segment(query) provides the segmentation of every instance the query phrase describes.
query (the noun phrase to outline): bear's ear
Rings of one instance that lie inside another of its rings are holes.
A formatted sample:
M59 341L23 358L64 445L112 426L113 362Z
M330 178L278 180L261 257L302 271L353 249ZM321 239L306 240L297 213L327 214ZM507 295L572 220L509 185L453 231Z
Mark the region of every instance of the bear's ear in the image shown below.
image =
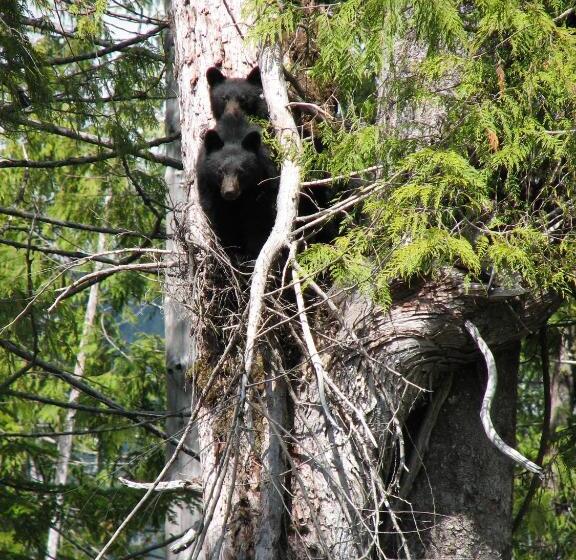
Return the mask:
M211 129L206 132L204 139L204 143L206 150L208 154L212 152L216 151L220 149L224 146L224 143L216 130Z
M256 66L256 67L252 69L246 78L246 81L251 84L260 87L262 87L261 77L260 70L258 66Z
M248 151L257 152L261 145L261 137L258 131L255 130L250 132L243 138L242 143L242 147Z
M227 79L218 68L214 67L210 67L207 71L206 75L209 86L213 87L223 82Z

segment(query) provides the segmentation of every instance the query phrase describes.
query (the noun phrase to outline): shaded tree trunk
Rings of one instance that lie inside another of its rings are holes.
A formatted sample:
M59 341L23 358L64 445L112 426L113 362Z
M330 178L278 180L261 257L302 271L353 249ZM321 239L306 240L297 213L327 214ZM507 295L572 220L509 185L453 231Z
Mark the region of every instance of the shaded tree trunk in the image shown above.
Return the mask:
M86 362L88 355L87 349L93 330L99 299L99 284L97 283L91 286L85 312L83 328L74 369L74 374L77 379L81 379L84 375ZM54 484L65 486L68 481L70 464L74 440L74 435L65 435L58 438L57 453L58 457L55 468ZM64 499L64 493L57 494L56 505L59 510L52 522L53 526L49 529L46 550L46 560L57 559L61 533ZM61 431L68 432L74 431L76 413L77 409L71 408L66 411ZM72 405L76 404L80 398L81 392L73 386L68 396L68 403ZM97 253L105 251L106 239L106 234L99 234ZM100 270L102 267L101 263L96 263L95 270Z
M484 363L465 365L453 374L451 391L442 408L437 422L432 432L428 449L423 459L423 466L408 499L415 511L416 526L410 525L412 532L411 544L416 558L473 558L489 560L506 559L511 556L511 530L513 475L513 462L498 451L485 435L480 422L480 406L486 383ZM509 445L514 445L517 381L520 347L518 342L500 350L496 357L499 377L499 384L492 415L498 431Z
M551 422L550 431L552 435L559 429L566 426L571 416L574 402L574 386L576 366L576 328L571 325L561 329L558 337L554 337L554 346L552 350L551 385Z

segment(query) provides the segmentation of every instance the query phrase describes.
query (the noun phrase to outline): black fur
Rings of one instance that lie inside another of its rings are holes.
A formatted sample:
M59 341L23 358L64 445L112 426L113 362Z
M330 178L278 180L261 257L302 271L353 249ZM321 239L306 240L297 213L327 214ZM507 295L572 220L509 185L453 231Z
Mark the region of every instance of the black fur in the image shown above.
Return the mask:
M247 115L268 119L268 109L264 99L259 67L254 68L245 79L241 78L227 78L217 67L210 67L207 72L207 78L210 88L210 99L213 115L218 120L227 112L238 107Z
M278 189L278 172L266 148L262 145L260 129L247 121L240 112L227 114L218 124L216 128L207 132L197 166L198 172L200 203L221 243L226 250L252 258L257 256L272 228L276 214L276 200Z

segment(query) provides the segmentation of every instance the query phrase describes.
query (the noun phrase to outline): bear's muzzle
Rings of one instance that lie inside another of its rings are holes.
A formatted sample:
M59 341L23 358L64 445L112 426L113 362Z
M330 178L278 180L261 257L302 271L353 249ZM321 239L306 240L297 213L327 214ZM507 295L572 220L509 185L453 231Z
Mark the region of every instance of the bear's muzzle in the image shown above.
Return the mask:
M221 188L221 193L222 197L226 200L234 200L238 198L241 192L238 177L234 175L225 175L222 181Z

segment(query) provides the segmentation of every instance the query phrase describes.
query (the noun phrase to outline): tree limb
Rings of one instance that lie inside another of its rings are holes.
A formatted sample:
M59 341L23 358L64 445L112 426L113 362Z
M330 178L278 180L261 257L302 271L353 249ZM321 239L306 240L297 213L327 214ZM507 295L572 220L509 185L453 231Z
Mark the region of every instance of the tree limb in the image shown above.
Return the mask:
M78 251L68 251L50 247L41 247L0 238L0 244L10 246L17 249L24 249L47 254L54 254L72 258L83 259L88 257L92 260L116 266L120 263L116 261L103 257L94 256L92 257L86 253Z
M26 17L21 18L21 20L25 25L63 37L71 39L77 39L77 33L73 30L67 30L63 28L58 29L51 20L42 17L37 19ZM116 44L96 37L91 37L90 41L96 45L106 48L113 48L120 43ZM147 56L161 62L164 60L162 56L155 53L147 49L140 47L138 51L144 51ZM153 24L162 24L163 22L156 20ZM144 21L140 21L140 23L145 23Z
M170 261L168 262L160 262L120 265L86 274L66 288L63 291L56 299L52 305L48 308L48 312L52 312L59 303L64 299L76 293L81 286L83 290L86 288L85 284L92 285L92 280L100 281L118 272L131 271L145 271L151 269L155 271L160 269L173 267L177 265L178 261Z
M158 482L157 484L147 483L143 483L132 481L123 477L119 477L118 480L124 485L131 488L147 490L150 489L157 492L180 491L184 490L193 494L201 498L203 492L203 488L201 482L197 480L178 480L162 482Z
M300 183L300 167L292 156L288 156L283 160L277 204L277 214L274 226L255 263L250 290L248 322L246 332L247 339L244 360L245 374L243 380L244 388L251 373L258 328L261 320L266 285L270 268L281 249L285 246L297 214ZM270 110L270 117L279 137L279 142L287 155L301 150L301 142L292 116L287 108L288 98L281 61L281 51L279 45L267 45L262 48L259 64L265 94Z
M27 361L31 361L34 359L34 363L43 370L54 375L63 381L71 385L87 395L101 402L114 410L121 411L123 416L137 423L141 421L137 414L127 411L123 407L82 381L79 381L74 375L59 368L37 357L35 359L31 353L20 347L8 340L4 339L0 339L0 346L10 352ZM144 429L166 441L178 442L177 438L169 436L164 432L150 425L143 425ZM183 449L187 454L199 460L198 454L194 451L185 446Z
M0 158L0 168L40 168L45 169L94 163L118 157L119 153L115 151L105 153L79 157L73 157L62 160L51 160L39 161L26 159L24 160L17 160ZM133 149L131 155L181 170L184 169L180 160L149 152L140 153L142 149L152 147L171 142L174 140L173 136L169 136L152 140L146 143L140 148L136 147Z
M182 417L189 416L189 410L187 413L183 411L178 413L157 412L153 412L129 410L123 411L93 407L76 403L61 401L29 393L10 390L3 390L0 386L0 394L4 394L9 396L56 406L63 408L71 408L92 413L111 415L124 416L128 413L140 416L159 418L165 418L175 416Z
M488 378L486 390L482 403L480 415L484 429L489 439L493 444L497 448L504 454L520 465L541 477L543 474L542 468L530 461L505 443L496 432L490 416L490 410L497 386L497 372L495 360L492 353L476 327L471 321L467 320L465 323L465 327L470 336L474 340L483 356L486 364Z
M13 208L0 207L0 214L8 215L29 220L33 220L66 228L88 231L113 235L127 235L153 239L166 239L166 235L162 233L150 234L127 229L96 226L67 221L58 220L45 216Z
M120 153L115 144L112 140L99 137L93 134L77 131L53 124L41 122L25 118L16 113L12 113L7 117L11 122L37 130L60 136L112 150L116 154ZM160 155L145 151L135 145L133 155L154 162L159 162L158 157L165 161L165 156ZM154 139L146 144L148 146L156 146L172 142L180 138L180 133L176 133L171 135Z
M293 268L292 273L294 289L303 336L307 347L310 360L316 373L319 397L324 413L328 421L337 429L339 429L338 424L330 412L325 395L324 381L326 374L322 361L315 345L308 321L302 292L300 278L295 268ZM291 252L291 256L295 258L295 248L294 243Z
M159 33L169 25L168 23L162 23L146 33L141 34L121 42L114 44L112 44L93 53L87 53L65 57L57 57L44 61L44 65L53 66L67 64L101 57L114 52L122 51L131 46L145 41ZM162 61L162 58L159 57L156 59Z
M151 484L146 493L140 500L127 516L101 550L95 560L101 560L106 552L115 541L119 535L145 503L156 487L160 482L176 459L180 451L186 448L184 443L193 427L196 418L192 414L177 444L173 453L157 477L155 481ZM197 454L196 458L200 460ZM177 438L169 438L172 440Z
M170 547L171 552L178 553L190 547L194 543L198 536L202 528L201 524L200 526L195 526L186 531L186 532L177 543Z

